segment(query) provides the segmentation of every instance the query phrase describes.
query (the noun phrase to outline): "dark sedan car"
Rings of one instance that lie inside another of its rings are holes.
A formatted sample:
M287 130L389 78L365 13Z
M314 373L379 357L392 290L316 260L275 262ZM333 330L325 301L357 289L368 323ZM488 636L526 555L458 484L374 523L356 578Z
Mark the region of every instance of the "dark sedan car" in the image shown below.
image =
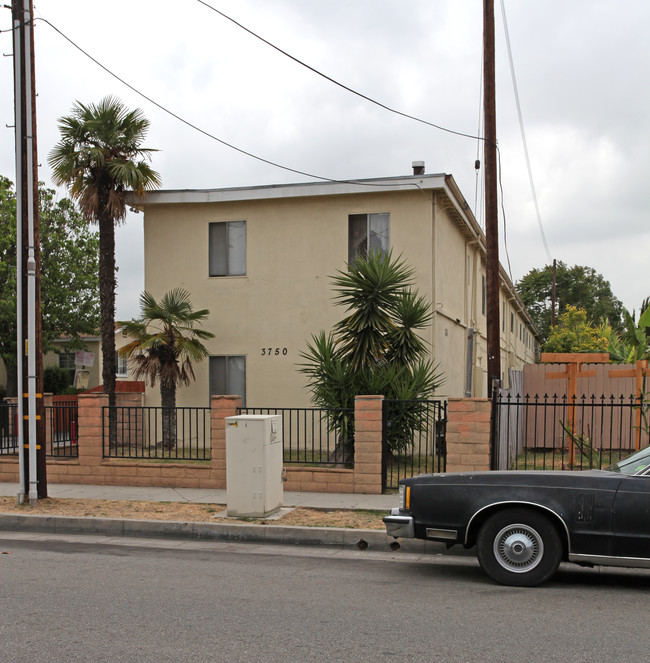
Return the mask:
M479 563L485 572L498 583L519 586L535 586L549 579L563 560L584 565L601 565L650 568L650 446L604 470L574 471L521 471L458 473L421 475L400 481L400 505L384 518L387 533L393 537L415 538L462 545L468 548L476 545Z

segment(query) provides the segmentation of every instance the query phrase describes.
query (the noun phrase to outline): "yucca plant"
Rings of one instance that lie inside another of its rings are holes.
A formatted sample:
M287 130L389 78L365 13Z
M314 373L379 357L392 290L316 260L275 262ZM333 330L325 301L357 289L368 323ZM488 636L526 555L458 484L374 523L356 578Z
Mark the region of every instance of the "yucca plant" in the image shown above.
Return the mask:
M301 357L304 361L298 369L307 376L314 404L335 411L331 424L340 434L335 457L350 460L353 450L354 426L348 411L354 408L354 397L359 394L378 394L390 399L402 399L414 402L402 410L390 427L388 442L390 449L397 452L410 444L413 430L417 427L422 407L416 401L429 398L443 381L437 369L427 357L427 349L417 332L427 327L431 319L431 305L413 289L414 270L401 258L393 258L392 254L375 252L364 258L359 258L332 277L335 304L346 307L347 314L329 334L322 331L312 337Z

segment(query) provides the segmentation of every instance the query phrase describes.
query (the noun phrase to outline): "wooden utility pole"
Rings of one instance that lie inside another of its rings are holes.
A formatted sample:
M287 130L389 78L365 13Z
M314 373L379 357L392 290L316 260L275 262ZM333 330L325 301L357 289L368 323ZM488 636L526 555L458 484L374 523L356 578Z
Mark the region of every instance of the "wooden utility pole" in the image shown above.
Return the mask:
M495 45L494 0L483 0L484 15L483 19L484 63L484 119L485 133L484 150L485 172L486 245L486 310L488 369L488 396L492 396L493 381L501 378L500 341L500 315L499 308L500 274L498 234L498 205L496 117L495 64Z
M17 258L19 291L17 295L17 328L19 375L18 389L19 413L22 417L22 432L19 436L21 460L21 487L18 499L27 495L32 502L47 495L45 429L45 414L43 400L43 366L40 291L40 248L36 106L33 25L33 0L13 0L12 5L15 91L16 173L17 230Z

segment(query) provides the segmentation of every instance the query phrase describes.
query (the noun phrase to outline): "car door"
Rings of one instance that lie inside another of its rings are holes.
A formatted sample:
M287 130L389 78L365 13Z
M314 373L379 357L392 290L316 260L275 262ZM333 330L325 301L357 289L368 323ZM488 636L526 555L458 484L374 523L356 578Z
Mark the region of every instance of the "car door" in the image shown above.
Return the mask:
M623 557L650 558L650 470L644 474L627 476L622 480L616 495L614 503L613 523L614 529L613 555Z

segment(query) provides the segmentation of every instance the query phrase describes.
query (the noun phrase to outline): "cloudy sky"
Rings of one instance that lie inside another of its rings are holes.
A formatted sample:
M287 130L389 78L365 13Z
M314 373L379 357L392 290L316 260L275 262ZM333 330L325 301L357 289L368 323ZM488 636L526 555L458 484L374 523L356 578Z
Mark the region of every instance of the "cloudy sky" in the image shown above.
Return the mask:
M483 222L481 186L473 165L480 149L478 141L441 131L388 112L344 90L278 52L196 0L39 0L35 0L35 16L44 19L35 26L38 136L40 178L51 186L47 155L58 139L57 119L69 112L75 100L93 103L110 94L143 111L152 123L146 144L159 150L152 159L166 189L210 188L296 182L312 179L246 156L196 131L164 111L161 106L213 136L269 161L316 176L339 179L408 175L413 160L425 160L427 173L452 173L479 221ZM614 293L631 311L650 293L650 192L648 168L650 149L650 50L647 45L650 7L648 0L504 0L519 99L547 254L530 188L506 44L501 0L495 0L498 139L501 157L504 218L500 211L500 260L515 280L552 259L593 267L610 281ZM208 0L211 5L296 58L341 83L388 106L446 128L475 136L481 130L482 4L481 0L272 0ZM143 282L142 216L131 214L118 234L118 319L134 316ZM0 174L15 177L13 121L13 74L11 57L0 58ZM0 49L11 55L11 12L0 8ZM74 43L132 87L119 81L77 49Z

